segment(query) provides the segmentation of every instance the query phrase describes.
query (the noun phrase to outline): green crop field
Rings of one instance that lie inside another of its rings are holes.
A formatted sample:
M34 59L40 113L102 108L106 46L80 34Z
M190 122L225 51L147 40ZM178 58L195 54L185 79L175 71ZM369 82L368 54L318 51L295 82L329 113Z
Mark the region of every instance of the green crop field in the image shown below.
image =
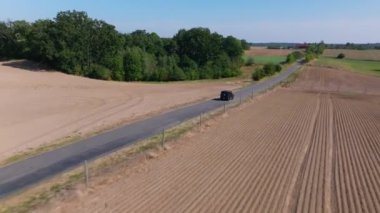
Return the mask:
M275 64L279 64L286 61L286 56L243 56L243 60L246 62L247 61L249 57L253 57L255 65L256 64L262 65L264 64L271 63Z
M314 63L317 65L321 66L348 70L361 73L373 75L378 76L380 77L380 61L359 60L351 59L338 59L330 57L321 57Z

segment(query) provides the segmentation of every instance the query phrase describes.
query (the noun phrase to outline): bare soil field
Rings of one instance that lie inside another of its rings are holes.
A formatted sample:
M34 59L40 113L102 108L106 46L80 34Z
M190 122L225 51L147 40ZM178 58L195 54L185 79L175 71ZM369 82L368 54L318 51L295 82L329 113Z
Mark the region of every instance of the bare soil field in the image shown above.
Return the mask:
M326 49L324 52L323 56L333 57L337 57L340 53L344 53L346 56L346 58L352 59L365 60L369 60L380 61L380 50L359 50L339 49Z
M252 56L286 56L294 51L295 50L289 49L268 49L264 47L251 47L250 50L245 51L245 54L243 55Z
M137 119L141 119L149 115L159 113L183 105L202 100L217 97L221 89L234 89L241 86L236 82L206 82L158 83L130 83L99 81L65 74L57 72L43 70L35 64L25 61L0 62L0 160L17 152L26 150L40 145L58 141L69 136L80 136L117 125L124 124Z
M253 102L247 103L207 122L201 132L190 133L172 146L172 150L159 152L157 158L143 162L136 167L126 167L93 180L89 190L80 189L59 198L36 212L380 212L380 78L364 76L350 72L312 67L307 67L296 81L288 87L278 89Z
M358 73L348 72L335 69L319 67L315 66L310 66L307 71L302 74L299 78L296 84L292 84L292 89L296 90L314 92L316 91L321 92L333 92L337 93L359 95L359 94L374 95L380 95L380 83L379 85L380 78L375 77Z

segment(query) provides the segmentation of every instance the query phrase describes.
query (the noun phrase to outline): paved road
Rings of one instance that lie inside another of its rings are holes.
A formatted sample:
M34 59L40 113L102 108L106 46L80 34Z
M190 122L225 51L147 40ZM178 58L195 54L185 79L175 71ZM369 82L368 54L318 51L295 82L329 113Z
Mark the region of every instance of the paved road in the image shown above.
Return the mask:
M164 129L168 129L182 122L218 108L223 107L224 102L215 100L211 100L179 109L128 125L109 132L104 133L58 149L16 163L5 167L0 168L0 198L23 189L78 165L84 161L94 159L100 156L136 142L150 137L159 133ZM235 93L235 100L231 104L241 101L239 97L243 99L248 98L253 94L257 94L277 84L286 78L292 73L299 69L301 64L297 63L284 72L264 82L260 83L241 89Z

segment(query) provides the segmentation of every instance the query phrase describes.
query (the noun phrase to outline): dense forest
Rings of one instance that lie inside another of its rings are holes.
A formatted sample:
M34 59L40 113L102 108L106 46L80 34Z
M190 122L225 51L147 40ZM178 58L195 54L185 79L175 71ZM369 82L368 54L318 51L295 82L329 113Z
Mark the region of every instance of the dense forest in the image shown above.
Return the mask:
M249 44L244 40L240 40L231 36L225 37L206 28L181 29L173 38L161 38L155 33L149 33L143 30L138 30L128 34L124 34L117 31L114 26L100 20L90 18L85 12L75 11L66 11L58 13L54 19L38 20L32 23L24 21L0 22L0 59L18 59L23 58L39 62L66 73L106 80L131 81L167 81L226 78L240 75L241 57L244 50L249 48Z

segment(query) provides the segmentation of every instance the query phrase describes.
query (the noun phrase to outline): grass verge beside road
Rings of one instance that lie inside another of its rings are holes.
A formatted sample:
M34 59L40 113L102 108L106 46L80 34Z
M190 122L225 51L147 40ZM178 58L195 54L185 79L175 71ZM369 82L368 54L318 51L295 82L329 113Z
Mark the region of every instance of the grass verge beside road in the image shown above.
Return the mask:
M289 87L290 84L296 81L299 76L304 69L304 67L302 67L290 75L284 80L281 82L281 86L284 87Z

